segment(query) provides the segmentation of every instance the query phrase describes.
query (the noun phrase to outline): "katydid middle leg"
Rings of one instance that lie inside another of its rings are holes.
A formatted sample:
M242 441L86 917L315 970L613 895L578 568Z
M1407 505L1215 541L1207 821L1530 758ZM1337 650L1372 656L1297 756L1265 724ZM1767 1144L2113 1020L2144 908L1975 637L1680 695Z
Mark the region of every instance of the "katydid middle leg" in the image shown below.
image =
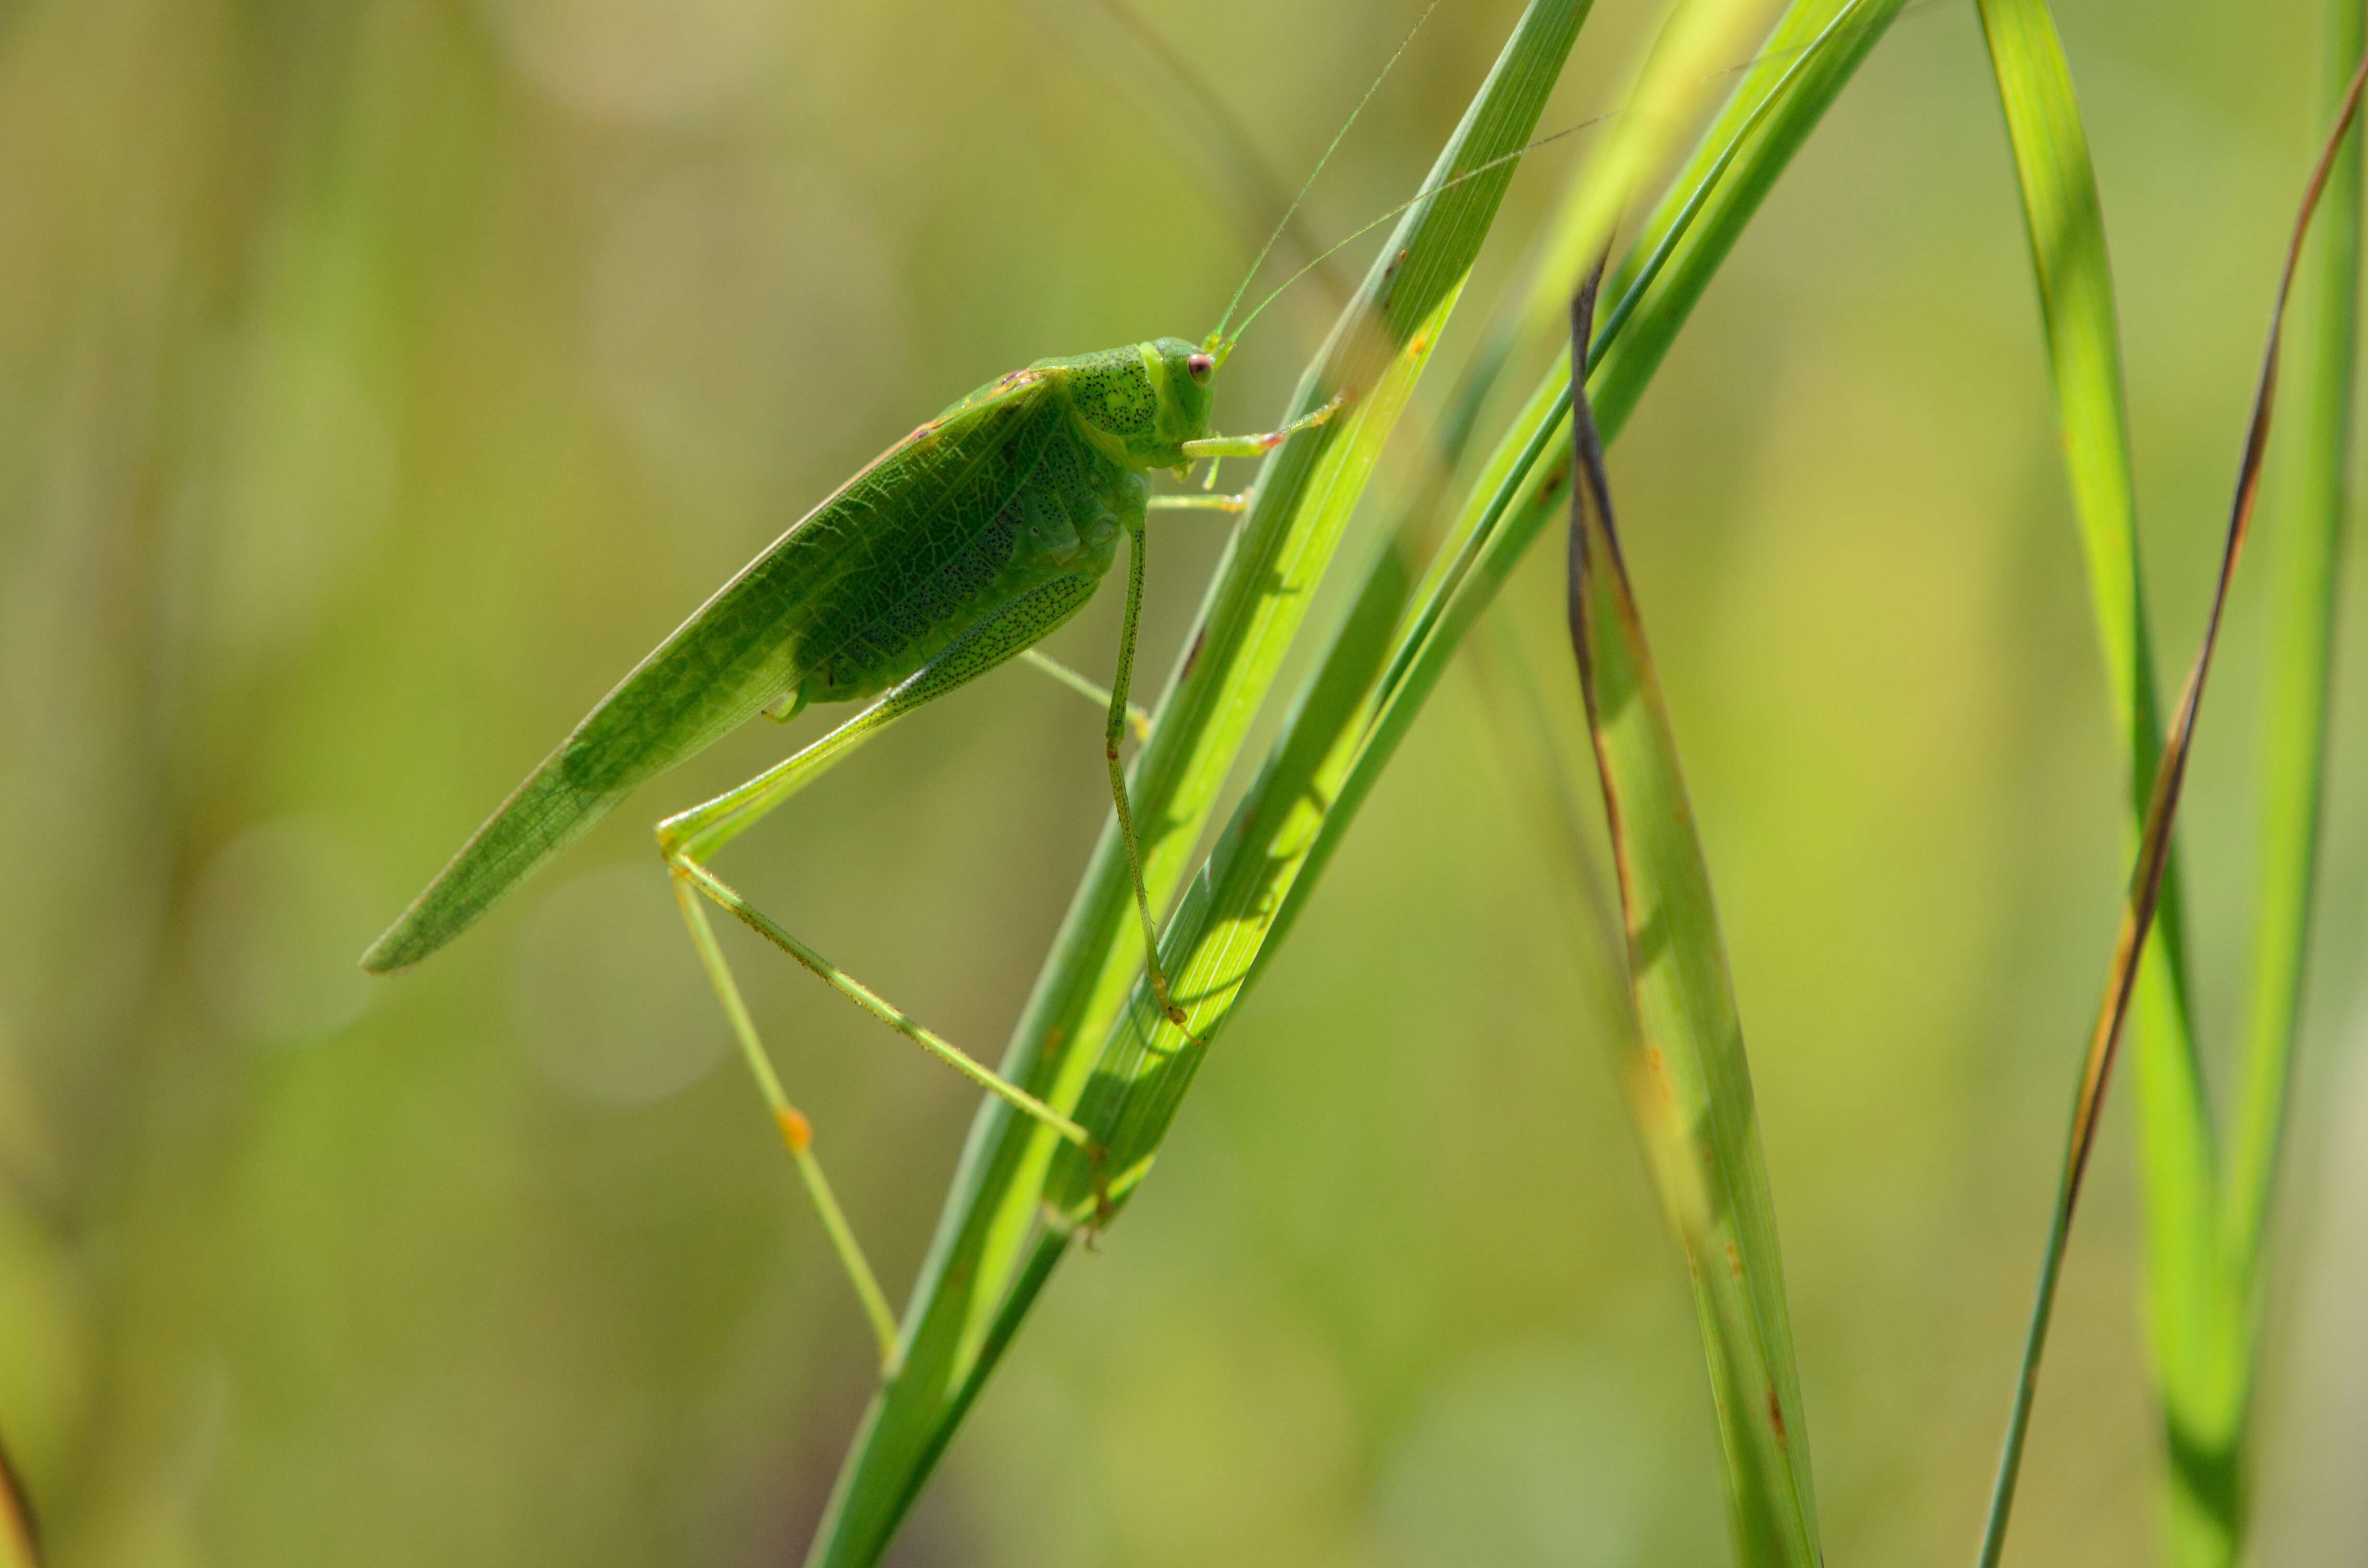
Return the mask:
M1188 1016L1174 997L1158 954L1158 927L1150 905L1120 751L1144 588L1145 532L1144 513L1138 511L1121 516L1130 536L1129 574L1121 634L1106 727L1106 755L1115 811L1131 877L1133 893L1145 944L1146 976L1163 1017L1189 1037ZM1276 431L1247 436L1209 437L1183 443L1183 450L1190 457L1255 456L1271 451L1292 434L1325 423L1346 401L1345 392L1312 413ZM1148 498L1147 506L1242 511L1249 499L1245 495L1160 496Z
M1142 869L1142 856L1135 828L1120 751L1144 588L1145 530L1144 514L1135 512L1123 517L1129 536L1129 568L1122 627L1106 726L1106 757L1117 821L1128 863L1133 897L1144 939L1147 978L1162 1014L1179 1029L1187 1028L1187 1015L1173 998L1159 960L1157 926L1151 910Z

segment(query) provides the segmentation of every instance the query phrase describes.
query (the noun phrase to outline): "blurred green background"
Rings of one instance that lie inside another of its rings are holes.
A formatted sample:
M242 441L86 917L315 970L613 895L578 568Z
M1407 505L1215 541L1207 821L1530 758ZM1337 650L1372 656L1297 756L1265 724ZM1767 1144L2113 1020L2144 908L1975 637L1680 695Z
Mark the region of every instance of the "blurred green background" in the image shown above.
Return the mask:
M756 725L647 792L468 940L411 977L365 982L359 949L615 677L740 562L874 451L965 390L1030 358L1210 326L1256 240L1092 7L1062 0L19 0L0 4L0 1423L63 1564L793 1562L874 1377L870 1340L682 941L646 824L772 761L786 737ZM1954 1561L1974 1540L2122 874L2113 750L2064 490L2011 168L1971 6L1945 0L1903 17L1746 235L1611 459L1627 536L1722 899L1780 1211L1828 1549L1844 1564ZM1622 1115L1566 869L1468 668L1443 686L1103 1252L1064 1269L908 1526L899 1563L1584 1564L1707 1562L1725 1553L1715 1444L1685 1283ZM2281 243L2314 145L2314 5L2066 0L2059 16L2092 130L2121 292L2160 647L2175 671L2197 633ZM956 1040L996 1053L1107 808L1092 710L1016 668L900 727L729 853L725 872L790 926ZM2260 1561L2329 1565L2367 1557L2368 1067L2362 1062L2362 639L2345 644L2320 936L2270 1346ZM2140 1355L2127 1127L2116 1110L2075 1243L2013 1540L2024 1562L2127 1563L2150 1549L2157 1438ZM727 931L762 1028L894 1294L916 1267L976 1096L802 975ZM1293 187L1418 11L1412 0L1143 0ZM2255 570L2246 577L2182 830L2207 1040L2233 1033L2248 911ZM1513 0L1474 0L1435 15L1310 200L1313 231L1340 235L1410 191L1510 26ZM1189 620L1223 526L1186 517L1154 535L1145 696ZM1608 108L1655 8L1602 0L1546 124ZM1227 367L1220 422L1269 423L1309 345L1280 309ZM1508 600L1544 689L1574 723L1555 541ZM1547 150L1518 185L1453 344L1464 346L1585 136ZM1119 605L1109 594L1053 648L1107 671Z

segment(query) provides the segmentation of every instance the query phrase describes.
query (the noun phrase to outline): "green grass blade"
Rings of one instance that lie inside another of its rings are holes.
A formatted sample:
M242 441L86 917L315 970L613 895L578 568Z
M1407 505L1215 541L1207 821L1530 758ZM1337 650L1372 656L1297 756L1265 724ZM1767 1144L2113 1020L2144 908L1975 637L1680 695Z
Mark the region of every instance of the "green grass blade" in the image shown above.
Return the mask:
M1144 835L1144 878L1155 900L1164 903L1186 877L1191 853L1387 434L1461 290L1515 170L1508 165L1426 199L1407 211L1330 341L1303 381L1292 416L1317 408L1339 387L1355 386L1360 398L1340 418L1280 449L1265 466L1252 506L1226 555L1158 710L1153 741L1137 759L1130 783ZM991 1105L981 1108L905 1323L905 1369L875 1399L844 1468L809 1561L842 1566L875 1562L1017 1320L1003 1311L1013 1280L1037 1290L1060 1250L1028 1252L1050 1144ZM1004 1061L1004 1073L1060 1107L1076 1104L1100 1044L1142 967L1122 852L1106 830ZM1427 187L1521 146L1531 133L1588 9L1587 0L1534 0L1443 153Z
M2306 267L2306 334L2302 344L2300 431L2282 528L2266 540L2271 582L2264 729L2260 743L2260 883L2251 997L2227 1170L2226 1241L2235 1288L2247 1304L2244 1357L2248 1384L2262 1286L2261 1257L2284 1129L2310 934L2326 751L2339 565L2348 509L2361 267L2361 131L2348 131L2330 174ZM2328 0L2320 84L2331 111L2362 58L2368 18L2356 0Z
M1394 601L1405 566L1395 550L1382 556L1357 613L1350 615L1175 924L1178 935L1200 934L1178 991L1197 1000L1194 1023L1218 1023L1284 935L1338 841L1463 635L1559 503L1568 457L1566 376L1540 386L1496 449L1395 633L1380 680L1360 699L1356 695L1374 657L1374 608ZM1737 1540L1753 1561L1815 1562L1816 1534L1796 1379L1773 1228L1740 1059L1723 1059L1707 1074L1729 1142L1673 1150L1668 1181L1673 1215L1695 1212L1681 1193L1742 1193L1718 1224L1680 1227L1691 1255L1719 1259L1715 1277L1702 1283L1706 1346L1728 1424ZM1744 108L1726 119L1727 142L1697 160L1705 184L1675 193L1647 230L1645 253L1665 262L1695 222L1738 226L1849 73L1796 51L1763 81L1744 84ZM1118 1062L1104 1091L1125 1108L1118 1149L1140 1148L1164 1126L1199 1053L1190 1048L1162 1060L1138 1046ZM1634 307L1661 277L1654 263L1640 263L1624 321L1654 336L1683 315L1726 247L1697 247L1689 289L1654 292L1649 309ZM1804 32L1854 62L1894 8L1861 6L1849 19L1870 28L1827 28L1838 16L1829 6L1814 12ZM1080 1168L1060 1196L1077 1202L1086 1191Z
M1576 407L1569 590L1570 630L1597 756L1620 892L1637 1038L1630 1078L1631 1099L1668 1215L1686 1249L1707 1347L1729 1483L1730 1518L1740 1562L1812 1565L1821 1559L1771 1192L1756 1120L1749 1073L1707 871L1635 599L1621 558L1599 437L1583 399ZM1591 279L1573 314L1573 361L1588 352L1594 289Z
M2132 829L2141 821L2162 734L2145 614L2112 284L2090 157L2065 58L2044 0L1981 0L1980 8L2021 181L2071 483L2112 700L2128 765ZM2187 1002L2179 879L2175 858L2165 869L2157 921L2138 976L2136 1004L2140 1152L2147 1238L2149 1342L2167 1427L2172 1542L2180 1561L2199 1563L2230 1561L2240 1531L2237 1460L2245 1382L2240 1302L2231 1296L2219 1244L2222 1213L2216 1142ZM2036 1364L2025 1362L1988 1531L2000 1537L2027 1426ZM2050 1299L2065 1236L2059 1224L2043 1265L2042 1303ZM2034 1316L2032 1354L2044 1335L2044 1312ZM2262 1069L2283 1085L2283 1062Z
M2272 422L2285 313L2310 225L2356 110L2368 70L2359 70L2347 82L2334 127L2307 183L2279 281L2214 589L2203 637L2151 778L2123 915L2075 1099L2070 1133L2012 1412L1979 1558L1985 1568L1999 1561L2060 1267L2123 1025L2133 1004L2146 946L2170 870L2173 827L2192 753L2197 716L2215 654L2233 579L2249 530ZM2195 1233L2176 1236L2178 1262L2202 1277L2164 1278L2158 1266L2152 1284L2192 1296L2173 1298L2172 1307L2200 1313L2178 1324L2196 1336L2176 1361L2156 1346L2170 1431L2172 1549L2180 1562L2232 1562L2241 1550L2244 1523L2239 1458L2244 1420L2243 1366L2250 1352L2246 1313L2226 1289L2234 1280L2220 1254L2217 1214L2188 1215ZM2207 1424L2182 1427L2181 1418L2199 1415ZM2022 42L2042 35L2040 28L2026 28Z
M2133 843L2144 811L2163 731L2145 609L2114 295L2091 159L2066 59L2044 0L1980 0L1979 8L2018 172L2066 460L2117 730L2123 741ZM2148 1244L2150 1338L2173 1452L2211 1424L2214 1397L2195 1382L2201 1358L2213 1340L2221 1304L2209 1233L2217 1209L2214 1139L2189 1010L2176 857L2166 870L2157 917L2139 971L2135 1024L2141 1156ZM2029 1397L2020 1393L1993 1513L2009 1503Z
M1254 974L1271 932L1296 909L1296 891L1342 779L1357 758L1368 728L1333 705L1311 702L1303 709L1328 736L1320 747L1294 730L1246 799L1178 915L1167 947L1194 1040L1176 1040L1141 997L1125 1016L1129 1024L1078 1113L1090 1127L1110 1129L1110 1164L1121 1187L1139 1173L1164 1134L1211 1039L1221 1028ZM1615 133L1570 192L1552 227L1542 285L1600 248L1642 170L1660 164L1710 69L1731 53L1750 5L1698 0L1674 15ZM1383 674L1382 691L1395 695L1411 649L1424 641L1468 562L1469 549L1450 548L1435 562L1396 657ZM1089 1196L1090 1168L1073 1159L1053 1193L1055 1202L1078 1206ZM1520 486L1483 478L1486 527L1512 505ZM1523 417L1532 449L1520 467L1529 472L1545 429L1534 400Z

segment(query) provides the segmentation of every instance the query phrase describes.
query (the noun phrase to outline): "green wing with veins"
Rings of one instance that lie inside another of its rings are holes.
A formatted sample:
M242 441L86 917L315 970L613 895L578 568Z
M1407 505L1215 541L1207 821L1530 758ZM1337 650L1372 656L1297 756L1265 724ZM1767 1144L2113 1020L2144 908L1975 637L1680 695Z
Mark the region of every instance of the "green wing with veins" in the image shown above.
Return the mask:
M943 560L988 527L1028 475L1029 455L1067 417L1053 380L1019 371L980 389L904 438L800 520L717 592L635 667L484 824L361 961L368 971L385 973L418 962L455 937L507 892L567 847L640 784L693 756L800 687L856 630L894 607L898 595L926 590L926 562ZM897 563L924 563L922 573L894 569Z

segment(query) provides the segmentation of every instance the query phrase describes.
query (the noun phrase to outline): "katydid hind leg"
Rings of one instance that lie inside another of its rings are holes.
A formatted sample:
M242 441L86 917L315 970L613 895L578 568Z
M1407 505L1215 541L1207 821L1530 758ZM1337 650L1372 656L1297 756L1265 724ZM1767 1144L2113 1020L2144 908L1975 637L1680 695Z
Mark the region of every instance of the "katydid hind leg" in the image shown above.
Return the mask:
M787 800L789 788L765 788L778 767L710 803L731 807L715 824L698 821L699 812L686 812L659 825L662 851L683 895L695 892L720 906L860 1007L977 1085L1078 1147L1097 1171L1098 1211L1108 1204L1099 1191L1102 1147L1076 1122L939 1035L782 927L713 873L705 856ZM1001 665L1068 618L1092 591L1094 580L1061 580L978 626L873 707L833 734L876 728ZM777 1085L733 992L711 932L704 935L704 910L693 903L692 935L763 1091L794 1152L798 1153ZM829 1223L833 1208L817 1188L816 1201ZM850 1235L841 1248L842 1257L857 1257ZM809 1187L819 1178L814 1166Z
M1042 1122L1090 1155L1096 1142L1079 1125L931 1030L782 927L698 861L678 855L670 862L675 874L862 1009L990 1093Z
M880 1345L883 1377L894 1376L901 1356L895 1316L823 1171L814 1148L811 1120L788 1099L715 937L702 903L686 878L675 877L677 897L693 942L719 1002L837 1256L847 1273Z

